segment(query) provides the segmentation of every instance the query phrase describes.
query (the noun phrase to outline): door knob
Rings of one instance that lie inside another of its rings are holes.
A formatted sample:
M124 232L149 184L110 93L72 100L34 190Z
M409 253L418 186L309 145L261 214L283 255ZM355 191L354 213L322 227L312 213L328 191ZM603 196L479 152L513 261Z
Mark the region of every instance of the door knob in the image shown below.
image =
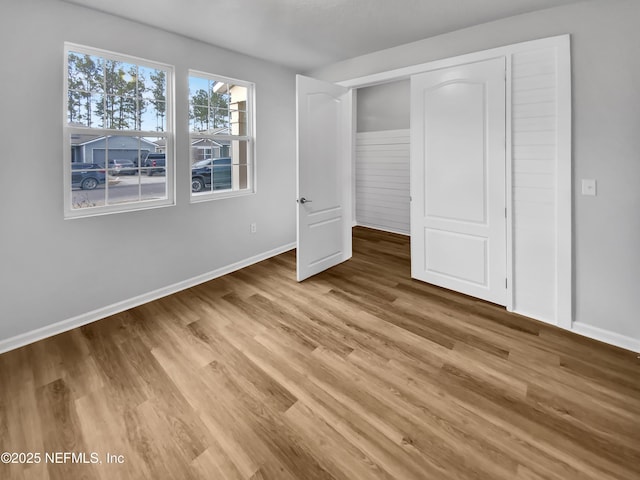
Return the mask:
M309 200L308 200L304 197L302 197L297 201L301 204L309 203L313 201Z

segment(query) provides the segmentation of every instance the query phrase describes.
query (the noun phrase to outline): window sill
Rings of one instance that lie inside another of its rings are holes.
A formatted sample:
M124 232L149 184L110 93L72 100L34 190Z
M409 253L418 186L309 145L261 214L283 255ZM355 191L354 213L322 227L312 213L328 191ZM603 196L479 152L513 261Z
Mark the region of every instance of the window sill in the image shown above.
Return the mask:
M239 197L251 195L255 194L255 189L247 189L249 190L233 191L224 192L208 193L199 195L195 195L191 194L190 203L199 203L216 200Z
M66 220L70 220L82 218L93 217L131 212L145 210L175 206L175 201L171 199L165 200L156 200L145 202L138 202L127 206L117 205L102 207L90 207L83 209L66 210L64 218Z

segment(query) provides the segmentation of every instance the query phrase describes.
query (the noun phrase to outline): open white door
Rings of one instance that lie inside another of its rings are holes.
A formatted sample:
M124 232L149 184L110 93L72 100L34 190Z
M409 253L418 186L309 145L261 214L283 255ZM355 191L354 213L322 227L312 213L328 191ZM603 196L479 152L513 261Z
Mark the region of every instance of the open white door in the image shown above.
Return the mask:
M506 275L505 88L505 58L500 58L444 69L413 76L411 80L411 251L412 277L421 280L502 305L506 305Z
M341 86L298 75L297 86L297 280L301 281L352 257L351 168L352 106L351 91Z

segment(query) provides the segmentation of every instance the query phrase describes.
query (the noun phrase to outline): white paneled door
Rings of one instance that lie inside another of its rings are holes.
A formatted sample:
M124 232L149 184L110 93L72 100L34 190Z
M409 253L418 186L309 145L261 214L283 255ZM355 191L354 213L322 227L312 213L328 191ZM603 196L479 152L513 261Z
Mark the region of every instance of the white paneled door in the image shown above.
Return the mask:
M438 70L413 76L411 80L411 196L411 251L412 277L417 279L502 305L506 305L506 255L505 104L505 58L499 58L481 62Z
M297 80L297 280L301 281L351 258L352 254L351 162L352 114L352 95L349 89L333 84L298 75Z

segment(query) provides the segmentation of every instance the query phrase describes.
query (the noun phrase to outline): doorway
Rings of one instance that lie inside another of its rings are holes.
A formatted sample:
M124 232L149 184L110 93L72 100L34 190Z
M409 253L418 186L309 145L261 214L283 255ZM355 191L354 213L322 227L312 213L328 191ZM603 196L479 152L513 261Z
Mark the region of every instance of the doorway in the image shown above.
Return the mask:
M507 310L512 311L568 329L572 327L572 243L571 212L572 206L571 149L571 88L570 39L567 34L556 37L522 43L401 68L341 82L341 86L356 89L407 79L420 74L502 58L505 63L506 105L504 136L505 162L504 182L506 238L505 293ZM484 275L491 277L492 272L477 267L469 276L477 282ZM445 265L451 274L469 273L458 270L461 265ZM480 263L482 248L476 247L476 268ZM353 174L355 181L352 188L356 191L357 174L355 164ZM441 247L450 248L449 242L440 241ZM412 137L410 141L413 149L416 142ZM461 245L457 251L466 251Z

